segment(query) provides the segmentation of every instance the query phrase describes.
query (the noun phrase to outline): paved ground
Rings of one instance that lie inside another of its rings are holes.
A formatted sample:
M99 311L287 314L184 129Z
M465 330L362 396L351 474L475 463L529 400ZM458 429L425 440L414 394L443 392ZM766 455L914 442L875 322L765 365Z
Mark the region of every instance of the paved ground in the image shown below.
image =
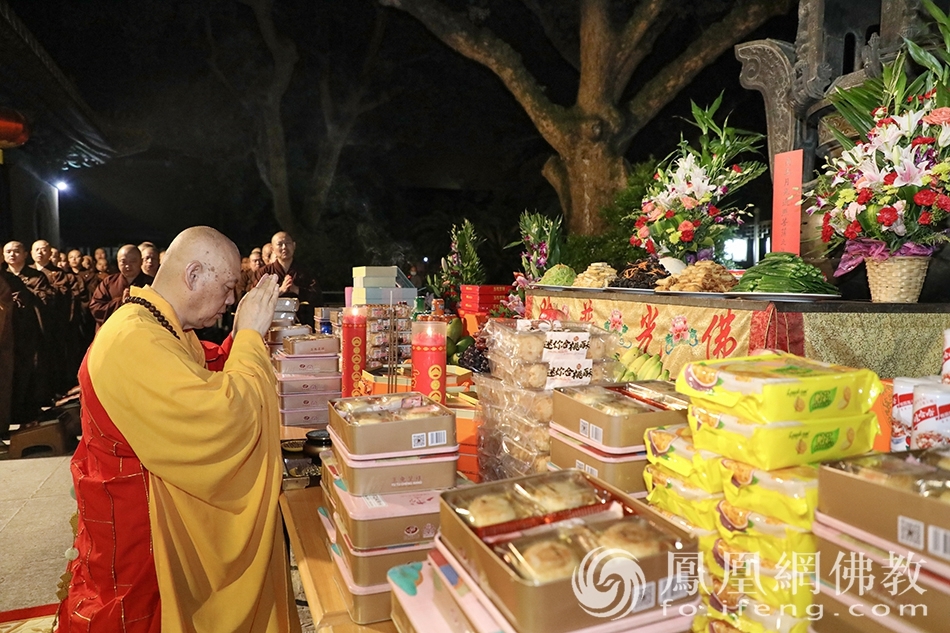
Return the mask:
M69 467L70 456L58 457L37 457L7 461L0 445L0 612L55 603L57 585L66 567L65 551L72 546L73 536L69 521L76 508L76 503L71 494L72 483ZM293 572L303 632L314 631L299 580L299 575L294 564ZM6 633L4 626L0 624L0 633Z

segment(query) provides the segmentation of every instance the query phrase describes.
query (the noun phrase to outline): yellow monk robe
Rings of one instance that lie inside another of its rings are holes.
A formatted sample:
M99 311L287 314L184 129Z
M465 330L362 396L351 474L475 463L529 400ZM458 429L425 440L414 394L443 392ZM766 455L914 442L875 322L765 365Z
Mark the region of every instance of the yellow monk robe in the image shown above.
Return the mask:
M91 498L110 485L120 485L128 475L103 476L111 453L119 470L130 470L122 461L123 438L141 463L147 478L147 509L161 608L161 631L268 632L300 631L289 583L289 571L278 504L281 476L278 407L274 376L261 335L251 330L237 332L223 372L206 370L204 353L195 333L182 331L171 307L152 288L131 288L132 294L147 299L167 318L181 340L174 338L146 308L132 303L119 308L100 329L80 372L92 392L84 403L91 419L84 419L84 436L100 434L106 449L81 446L73 465L81 517L76 546L81 554L71 567L75 577L60 617L60 630L112 631L108 619L121 619L115 630L126 630L138 593L129 589L116 598L111 585L122 583L99 578L83 562L96 547L102 560L102 544L87 543L95 528L83 529L84 490ZM128 541L142 535L122 535L122 508L114 508L115 551L130 550ZM119 616L106 615L97 627L92 611L73 618L72 626L62 620L84 610L115 611ZM122 437L113 438L106 431L110 419ZM111 604L99 605L108 584ZM106 480L91 487L85 479L98 476ZM122 561L111 562L114 579ZM106 420L100 425L93 419L97 413Z

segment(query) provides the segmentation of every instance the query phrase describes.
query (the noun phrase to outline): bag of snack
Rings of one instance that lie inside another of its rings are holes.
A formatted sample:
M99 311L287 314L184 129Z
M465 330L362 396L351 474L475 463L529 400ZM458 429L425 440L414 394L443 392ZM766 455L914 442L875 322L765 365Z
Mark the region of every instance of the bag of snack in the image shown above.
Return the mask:
M723 491L728 502L738 508L758 510L764 514L791 525L811 531L818 500L818 466L810 465L768 471L755 468L748 464L723 457L718 462L722 477Z
M645 434L645 442L648 462L660 465L672 471L690 483L712 494L722 493L722 476L718 463L718 454L697 449L693 443L692 434L687 424L679 424L648 429Z

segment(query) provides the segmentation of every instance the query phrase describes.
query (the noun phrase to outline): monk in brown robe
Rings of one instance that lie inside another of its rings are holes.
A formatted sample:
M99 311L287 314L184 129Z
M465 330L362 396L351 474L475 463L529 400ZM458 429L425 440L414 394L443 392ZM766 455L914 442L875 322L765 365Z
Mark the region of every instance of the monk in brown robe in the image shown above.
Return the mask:
M322 292L315 278L308 272L295 263L294 258L296 246L291 236L285 232L278 232L272 237L271 244L275 258L273 262L262 267L256 273L255 282L267 274L276 274L280 282L280 297L295 297L301 300L297 315L300 322L314 327L314 308L322 305Z
M67 258L70 272L78 279L82 286L78 301L78 324L80 335L80 342L83 354L95 335L95 322L92 317L89 307L91 296L99 286L100 280L95 270L84 266L84 259L89 256L83 256L79 250L73 249L68 253Z
M31 250L35 269L45 274L56 292L49 312L50 318L46 328L46 333L53 347L52 351L56 360L54 364L54 385L58 393L62 395L78 384L76 376L81 358L79 354L79 301L84 288L79 280L71 273L60 269L53 258L53 250L47 240L38 240L33 243Z
M90 310L95 321L97 331L109 316L118 309L129 295L130 286L143 287L152 283L153 278L141 271L142 261L141 253L135 245L127 244L119 249L117 256L117 262L120 272L104 278L90 300Z
M53 362L44 323L48 320L48 307L56 293L45 274L26 265L26 251L22 243L13 241L6 244L3 249L6 279L12 289L15 305L13 324L15 345L14 350L14 378L12 412L12 424L23 424L34 420L41 407L49 404L54 395L51 366Z
M154 278L158 271L159 267L159 254L157 249L152 243L144 243L138 246L142 257L142 272Z
M10 275L4 271L0 275L0 439L8 439L11 420L11 406L13 390L14 348L13 316L15 308L12 289L7 279Z

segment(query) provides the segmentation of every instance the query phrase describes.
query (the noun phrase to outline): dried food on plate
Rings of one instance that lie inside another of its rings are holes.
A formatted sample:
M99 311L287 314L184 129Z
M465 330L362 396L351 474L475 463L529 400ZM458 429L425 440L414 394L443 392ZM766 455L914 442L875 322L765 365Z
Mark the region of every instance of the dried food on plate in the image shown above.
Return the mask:
M584 272L577 275L572 285L576 287L603 288L607 287L617 276L617 271L607 263L601 262L591 263Z
M658 281L656 286L656 290L667 291L694 292L713 292L720 293L729 291L738 283L736 279L728 269L710 260L703 260L686 267L681 273L667 277Z
M653 289L659 280L667 277L671 274L655 259L651 258L646 258L632 264L630 264L619 273L618 278L610 283L610 287Z

